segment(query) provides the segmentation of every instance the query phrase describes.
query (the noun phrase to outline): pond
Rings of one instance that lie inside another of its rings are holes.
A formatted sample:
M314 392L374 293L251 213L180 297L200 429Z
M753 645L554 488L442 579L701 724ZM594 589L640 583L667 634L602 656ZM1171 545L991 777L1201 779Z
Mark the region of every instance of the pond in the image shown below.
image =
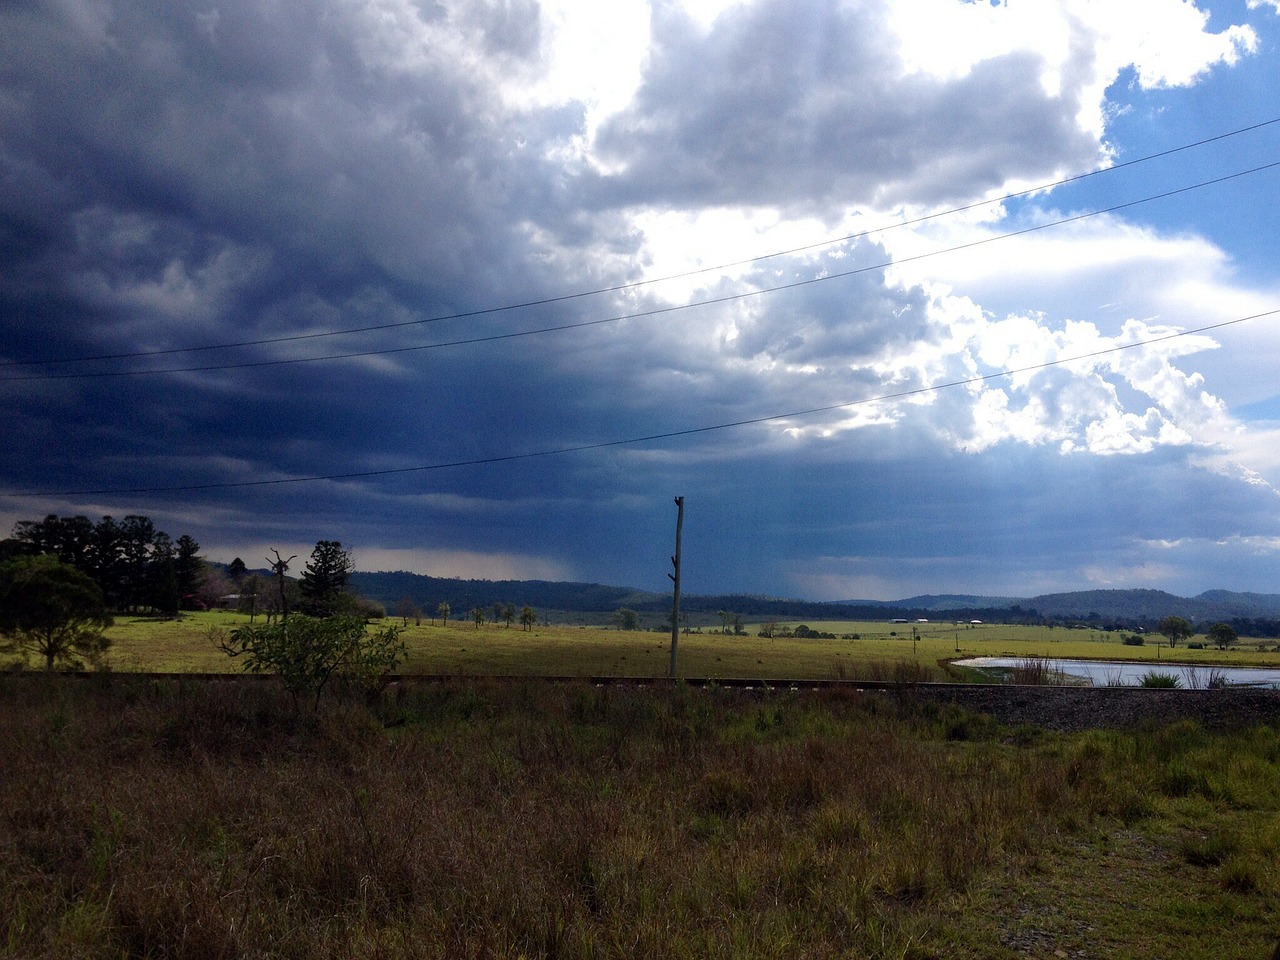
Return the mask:
M1138 686L1146 674L1153 672L1177 676L1181 689L1196 689L1217 685L1280 688L1280 668L1227 667L1166 662L1094 661L1048 658L1043 661L1051 672L1064 674L1087 685L1100 686ZM1027 663L1027 658L1001 657L979 657L956 661L956 665L970 667L1000 675Z

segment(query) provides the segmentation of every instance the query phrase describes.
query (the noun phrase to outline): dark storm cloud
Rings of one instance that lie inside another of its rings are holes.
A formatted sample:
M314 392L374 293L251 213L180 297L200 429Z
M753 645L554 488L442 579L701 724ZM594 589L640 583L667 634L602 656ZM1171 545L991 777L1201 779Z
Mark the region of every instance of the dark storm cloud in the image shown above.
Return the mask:
M1005 184L1011 177L1048 178L1065 166L1086 167L1099 161L1098 143L1076 124L1078 90L1065 83L1063 95L1051 96L1041 90L1042 60L1029 54L1008 54L983 61L956 81L906 73L880 5L843 3L838 0L803 0L797 3L748 4L730 8L705 32L680 11L665 6L654 18L653 52L635 103L603 125L596 144L603 158L624 168L600 188L617 203L773 205L821 211L848 205L965 202Z
M583 128L581 108L517 111L504 105L491 71L537 71L540 27L532 4L467 6L454 21L430 4L391 23L353 7L242 3L198 9L183 5L15 6L2 13L3 158L6 267L0 279L4 353L20 358L171 348L405 321L633 278L639 234L617 214L584 211L573 174L547 157ZM626 437L858 398L875 384L854 367L923 331L922 300L871 273L774 298L472 350L450 348L371 359L151 377L1 385L44 458L33 465L10 452L6 475L50 489L238 480L392 467ZM819 195L842 178L874 179L885 163L880 151L859 146L870 130L885 144L900 114L862 117L866 104L842 91L887 72L881 23L817 5L794 17L768 5L722 19L713 56L668 16L649 82L629 115L659 126L702 124L722 138L736 136L728 114L761 128L746 163L788 171L763 177L768 187ZM237 350L48 368L54 373L247 362L419 345L617 314L621 309L603 298L532 313ZM820 257L782 261L705 292L709 297L883 260L883 250L866 245ZM751 190L762 176L730 164L701 187L676 176L673 195L710 205L727 183ZM638 168L677 159L652 153L657 134L633 148ZM779 145L800 132L805 164L792 163ZM618 149L621 120L606 128L603 142ZM857 172L853 147L878 164ZM805 41L798 66L786 44ZM56 415L38 397L56 390ZM697 56L701 81L685 74Z
M570 112L527 116L514 124L497 103L492 89L430 34L438 9L396 31L355 9L300 4L231 3L205 11L173 4L84 7L76 18L59 8L10 7L3 17L4 209L6 251L12 255L8 285L77 300L99 317L91 338L136 343L139 325L158 343L182 344L199 310L258 306L217 320L251 330L334 319L281 304L309 291L315 306L369 283L397 283L426 309L456 309L538 289L544 278L524 263L521 225L535 213L543 231L559 229L538 156L550 137L571 135L581 119ZM480 29L480 48L496 62L517 62L536 55L537 8L468 8L468 22L451 30Z
M616 283L615 262L553 256L528 239L532 223L546 243L593 244L593 227L569 207L542 155L582 127L580 109L507 111L486 71L533 69L540 54L538 10L530 3L468 5L453 22L435 5L400 9L401 22L389 23L363 7L243 2L200 8L181 4L13 5L0 12L0 241L0 353L14 360L168 349L405 321L562 292L576 283ZM529 356L498 347L477 358L459 350L404 354L398 358L155 376L0 384L26 446L45 453L35 464L10 447L5 477L46 489L203 482L340 471L389 460L423 462L479 433L501 450L513 427L535 428L546 391L530 381ZM511 329L510 324L454 321L383 334L372 333L246 349L2 370L8 376L232 364L419 345ZM608 243L621 252L636 238L614 230ZM469 44L479 61L457 56ZM512 373L485 377L510 363Z
M686 564L693 591L731 584L744 591L782 590L786 594L841 599L882 596L885 588L911 593L970 592L978 570L986 592L1017 596L1101 586L1132 587L1152 584L1190 596L1214 582L1250 583L1236 588L1268 590L1280 567L1260 552L1244 567L1235 548L1213 549L1224 528L1279 532L1272 493L1258 489L1242 496L1233 480L1188 468L1184 451L1162 451L1138 463L1131 458L1063 458L1043 449L1007 445L996 457L974 458L902 439L900 432L873 428L858 432L865 456L827 458L814 447L795 457L753 462L751 470L732 479L686 478L688 520L716 533L713 547L700 537ZM1166 568L1153 541L1201 543L1194 566L1170 553Z
M693 215L726 203L845 215L847 203L942 203L1097 160L1097 141L1078 130L1070 75L1056 98L1039 87L1040 60L1023 53L994 57L952 82L904 74L878 7L813 1L732 6L705 35L666 7L655 17L654 46L637 98L584 147L590 104L570 100L542 108L512 94L540 77L549 44L533 2L362 5L238 2L211 4L52 2L0 6L0 361L154 351L406 322L635 281L652 244L632 219L637 204ZM924 290L885 281L885 248L866 240L754 264L691 293L710 300L857 269L857 274L780 293L533 337L311 363L105 378L12 380L19 376L237 364L436 345L670 306L660 287L385 330L237 348L42 366L0 366L0 400L7 414L0 475L7 490L50 492L253 482L480 460L680 431L852 401L922 385L926 375L903 359L915 349L933 358L947 332ZM946 456L945 428L972 418L964 399L913 423L840 430L846 411L555 457L309 483L156 493L6 498L0 506L16 519L55 513L152 513L174 535L189 531L225 560L245 543L304 544L335 537L358 547L450 549L544 558L579 577L665 588L674 493L689 497L690 590L819 591L805 562L826 556L842 569L924 552L971 571L989 554L1044 571L1077 534L1101 550L1116 546L1103 501L1077 502L1085 482L1116 492L1115 512L1151 500L1119 458L1089 468L1041 448L991 460ZM577 149L593 150L617 173L597 174ZM1205 537L1189 506L1179 535Z

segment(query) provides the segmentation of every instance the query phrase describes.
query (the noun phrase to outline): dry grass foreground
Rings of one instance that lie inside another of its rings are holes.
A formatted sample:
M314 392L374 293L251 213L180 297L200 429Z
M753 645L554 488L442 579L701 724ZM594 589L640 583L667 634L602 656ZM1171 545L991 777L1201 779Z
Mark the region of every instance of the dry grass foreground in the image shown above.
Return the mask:
M107 676L89 679L0 675L0 952L9 957L826 958L1179 957L1266 958L1279 929L1280 737L1272 724L1225 737L1184 722L1132 732L1050 733L906 699L841 691L807 694L662 686L638 690L520 680L400 683L374 705L330 699L317 714L297 717L273 682Z

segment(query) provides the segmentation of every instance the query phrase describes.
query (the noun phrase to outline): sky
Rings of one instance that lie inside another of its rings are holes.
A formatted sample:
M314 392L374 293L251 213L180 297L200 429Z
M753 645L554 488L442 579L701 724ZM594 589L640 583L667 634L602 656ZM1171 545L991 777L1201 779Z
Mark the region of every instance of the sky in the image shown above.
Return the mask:
M1009 596L1108 588L1280 592L1280 97L1280 2L852 0L364 0L357 2L21 0L0 5L0 404L0 529L48 514L147 515L172 536L193 535L208 559L262 565L271 550L305 557L321 538L348 545L359 568L478 578L573 580L669 590L678 496L684 497L683 590L839 600L958 593Z

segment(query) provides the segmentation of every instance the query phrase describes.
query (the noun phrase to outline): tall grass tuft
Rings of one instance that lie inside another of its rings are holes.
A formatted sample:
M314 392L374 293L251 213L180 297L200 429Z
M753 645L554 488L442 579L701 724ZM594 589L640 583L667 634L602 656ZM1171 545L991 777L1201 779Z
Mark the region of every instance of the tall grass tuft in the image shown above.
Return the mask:
M1024 657L1009 671L1009 683L1021 685L1050 685L1060 682L1060 677L1047 659L1038 657Z
M1227 686L1225 673L1219 668L1214 667L1204 668L1193 666L1183 667L1183 672L1189 689L1223 689Z

